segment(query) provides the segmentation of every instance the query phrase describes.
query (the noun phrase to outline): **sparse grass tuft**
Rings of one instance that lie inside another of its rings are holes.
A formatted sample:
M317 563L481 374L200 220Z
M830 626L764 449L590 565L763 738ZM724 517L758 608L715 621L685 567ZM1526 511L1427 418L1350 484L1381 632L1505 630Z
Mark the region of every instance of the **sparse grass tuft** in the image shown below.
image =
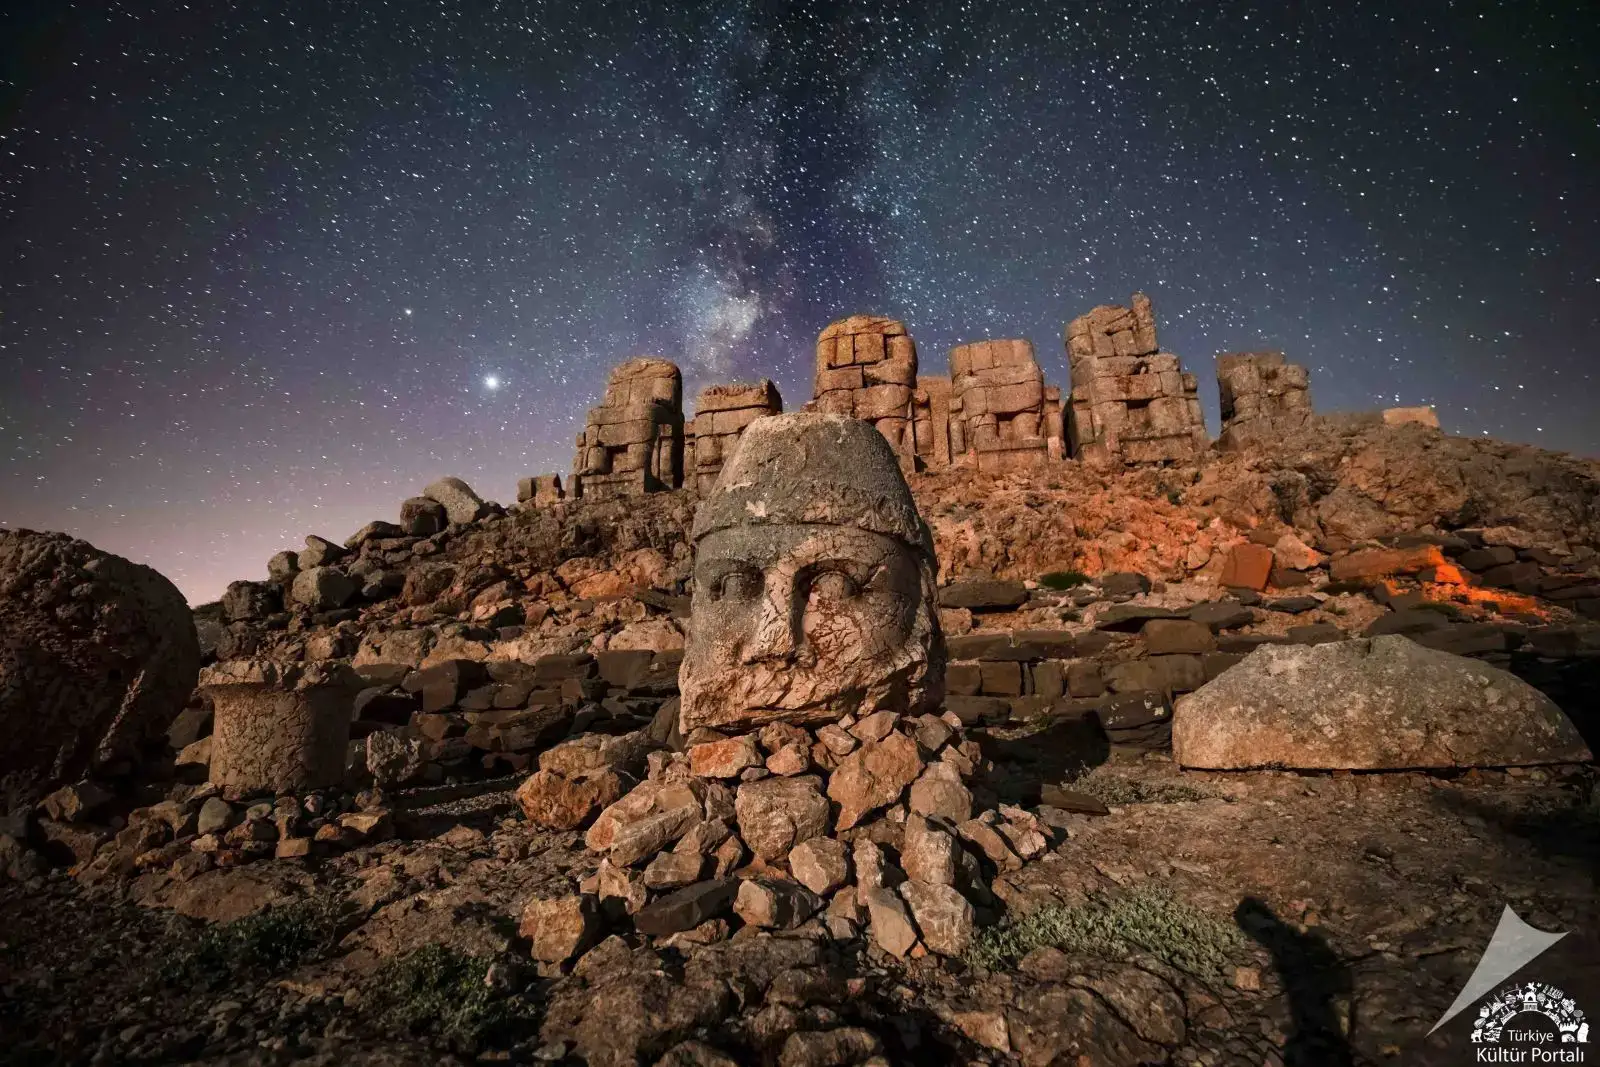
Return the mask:
M157 971L162 983L191 983L206 987L219 985L250 970L279 974L321 953L331 950L338 940L347 908L340 900L299 901L282 907L274 907L228 923L212 925L163 961Z
M533 1015L530 1006L515 998L502 995L487 982L490 962L438 944L431 944L384 964L366 990L366 1009L383 1029L415 1034L430 1034L455 1045L476 1046L489 1031Z
M1219 977L1244 948L1247 941L1233 924L1213 917L1172 897L1166 890L1143 887L1074 906L1047 906L981 931L967 955L967 963L990 970L1007 970L1035 948L1050 946L1066 951L1110 958L1126 958L1138 951L1146 952L1183 971L1201 977Z
M1109 806L1121 806L1140 803L1172 803L1210 799L1213 794L1185 784L1164 782L1149 783L1112 775L1096 775L1091 773L1068 783L1069 788L1095 797Z
M1080 571L1069 569L1068 570L1052 571L1041 575L1038 580L1039 584L1047 588L1058 590L1066 590L1087 584L1090 580L1088 576Z

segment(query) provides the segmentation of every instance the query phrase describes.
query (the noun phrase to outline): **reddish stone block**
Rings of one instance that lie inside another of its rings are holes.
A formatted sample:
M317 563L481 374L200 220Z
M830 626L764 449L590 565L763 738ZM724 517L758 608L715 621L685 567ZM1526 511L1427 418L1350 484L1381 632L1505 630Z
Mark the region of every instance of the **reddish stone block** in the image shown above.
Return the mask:
M1266 588L1273 568L1274 558L1271 548L1246 542L1234 546L1226 557L1221 577L1221 585L1232 588L1246 588L1258 591Z

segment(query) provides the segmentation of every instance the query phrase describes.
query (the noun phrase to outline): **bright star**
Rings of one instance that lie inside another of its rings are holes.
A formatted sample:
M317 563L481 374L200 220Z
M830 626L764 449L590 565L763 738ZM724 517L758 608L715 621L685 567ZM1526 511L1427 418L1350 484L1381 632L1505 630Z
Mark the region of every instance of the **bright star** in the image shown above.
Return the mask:
M412 316L413 312L413 309L408 307L403 309L403 314L408 317Z
M487 389L491 391L497 390L500 384L500 379L494 375L488 375L483 378L483 386Z

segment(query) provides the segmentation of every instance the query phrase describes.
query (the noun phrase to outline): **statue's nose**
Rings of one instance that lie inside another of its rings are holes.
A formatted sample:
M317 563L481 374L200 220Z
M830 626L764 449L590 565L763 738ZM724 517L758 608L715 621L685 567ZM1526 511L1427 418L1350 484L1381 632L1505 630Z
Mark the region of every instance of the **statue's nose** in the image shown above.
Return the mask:
M793 599L786 591L769 588L763 594L752 633L743 650L742 660L745 664L772 660L793 661L801 642Z

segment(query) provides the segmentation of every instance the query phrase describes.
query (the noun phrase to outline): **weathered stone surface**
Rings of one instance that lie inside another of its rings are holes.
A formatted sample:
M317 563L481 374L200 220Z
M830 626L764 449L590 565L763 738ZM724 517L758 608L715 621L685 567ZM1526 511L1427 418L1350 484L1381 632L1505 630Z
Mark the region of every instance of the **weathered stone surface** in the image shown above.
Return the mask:
M651 857L673 843L698 821L701 809L698 804L686 804L646 815L616 827L608 854L612 862L621 867L633 866Z
M911 880L901 885L898 890L908 905L923 942L930 951L949 957L960 957L970 946L974 930L974 915L971 904L950 884L929 884Z
M641 768L653 743L644 730L621 735L601 734L585 734L551 747L539 754L539 769L570 776L586 771L607 768L636 772Z
M703 853L675 850L657 854L645 868L642 879L644 886L650 889L673 888L693 884L701 879L707 861Z
M860 1027L842 1027L829 1030L800 1031L789 1035L778 1054L778 1067L840 1067L856 1064L868 1065L881 1061L882 1040L870 1030Z
M474 490L462 479L452 476L447 476L430 483L423 491L422 496L435 501L444 507L450 524L468 524L474 522L483 511L484 503Z
M425 496L420 496L406 499L402 502L400 510L400 525L408 535L416 537L429 537L444 530L449 521L448 512L442 503Z
M610 767L577 770L570 776L543 769L532 775L517 789L517 800L529 821L544 828L560 830L580 829L607 807L620 799L625 789L625 779Z
M843 759L828 781L828 797L840 805L836 829L845 830L855 826L866 814L899 800L900 794L922 774L923 763L914 741L899 732L892 732L881 741L864 743L860 748Z
M957 825L957 832L961 838L977 846L992 863L1002 871L1019 870L1023 864L1003 835L994 827L977 818Z
M821 908L822 899L800 883L777 879L749 879L742 882L735 900L734 911L747 925L772 929L790 929L800 924Z
M960 580L939 590L938 601L941 607L965 608L976 610L1000 610L1016 608L1027 602L1028 592L1022 581L994 579L975 578Z
M960 846L952 836L920 816L913 815L907 818L902 839L901 862L908 879L930 885L954 885L959 863Z
M721 778L735 778L747 768L761 766L763 762L754 735L746 734L724 740L694 745L688 749L691 773L698 777Z
M831 837L814 837L797 844L789 854L790 871L799 882L814 893L828 895L848 882L850 870L848 848L843 842Z
M393 786L408 782L419 776L425 761L421 739L402 736L398 731L378 730L366 737L365 764L376 785Z
M641 933L651 936L664 936L692 929L709 920L728 913L731 909L740 885L740 879L719 878L694 884L666 895L643 908L634 917L635 928Z
M325 538L313 534L305 537L304 542L305 546L298 554L297 563L300 570L329 566L345 558L349 554L345 548Z
M764 378L754 384L728 383L709 386L702 391L696 403L696 413L688 432L685 454L686 482L702 496L709 494L723 465L734 452L745 428L757 418L782 413L782 401L777 389L770 380Z
M685 432L682 405L682 373L676 365L664 359L641 357L620 363L611 373L601 405L589 410L584 431L577 438L570 489L574 497L588 500L618 498L677 488L684 482Z
M735 809L739 833L755 854L766 860L775 860L784 856L798 843L827 834L829 810L828 801L821 795L819 778L813 776L775 777L740 785L736 794Z
M553 899L531 899L524 906L519 921L518 934L531 941L532 958L543 962L558 963L575 958L594 941L598 932L598 916L595 899L588 895L572 895Z
M1249 542L1243 542L1232 547L1225 558L1222 572L1219 581L1224 587L1249 589L1259 591L1267 588L1273 564L1273 554L1270 548Z
M959 773L953 765L940 761L929 763L918 779L912 784L908 800L911 811L919 815L936 817L952 822L961 822L971 817L973 800L972 793L961 780Z
M1425 648L1397 635L1308 646L1263 646L1198 691L1180 698L1174 715L1173 748L1177 761L1187 767L1230 769L1270 766L1295 768L1382 769L1519 765L1590 760L1591 754L1571 722L1549 698L1512 675L1484 663Z
M329 566L314 566L297 572L291 587L290 598L294 604L315 612L329 611L344 606L358 591L357 583L338 568Z
M339 786L344 780L353 699L365 683L352 669L338 662L283 664L260 660L220 662L200 673L199 686L215 704L215 720L209 774L210 781L228 793L301 792Z
M1215 643L1210 627L1197 621L1153 619L1147 622L1140 632L1147 650L1152 655L1181 654L1199 654L1215 650Z
M0 802L29 806L52 787L78 780L103 763L135 755L142 745L159 737L185 704L200 667L200 651L192 612L178 590L157 572L61 534L0 530L0 765Z
M892 889L876 888L863 891L861 897L869 915L871 936L880 949L896 957L904 957L917 942L917 931L900 896Z
M943 644L933 606L935 565L930 540L893 454L881 437L857 421L813 412L768 417L751 424L695 518L696 572L688 642L680 676L682 727L746 730L771 721L818 723L885 710L912 714L933 708L942 692Z

